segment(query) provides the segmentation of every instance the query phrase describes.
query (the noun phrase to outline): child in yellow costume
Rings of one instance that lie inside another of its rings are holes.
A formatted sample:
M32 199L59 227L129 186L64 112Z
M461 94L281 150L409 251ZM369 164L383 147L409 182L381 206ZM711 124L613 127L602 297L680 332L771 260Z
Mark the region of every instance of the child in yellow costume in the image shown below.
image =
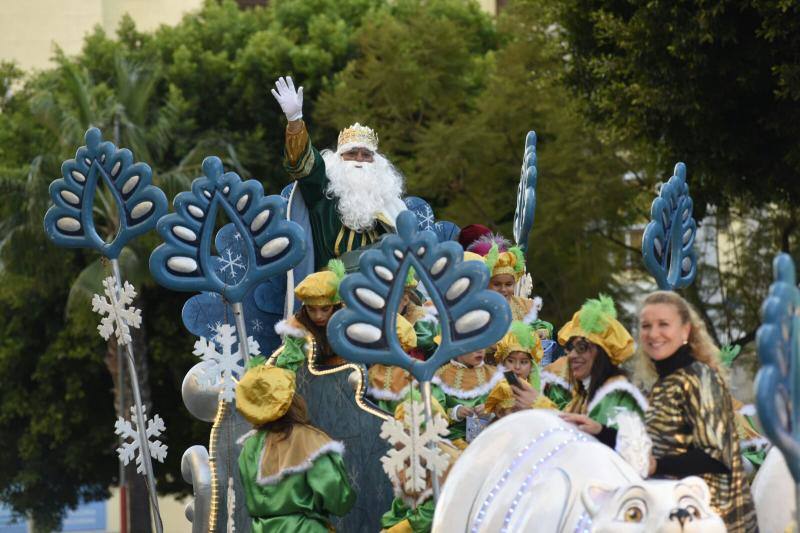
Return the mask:
M319 365L334 366L347 362L342 358L334 353L328 342L326 330L327 324L334 312L341 308L341 299L338 292L339 286L345 274L344 264L339 260L330 260L326 270L309 275L295 288L294 293L302 303L300 310L288 318L279 322L275 327L275 331L283 337L283 344L271 355L270 362L276 366L294 371L301 367L307 359L310 346L308 340L313 338L316 350L315 364ZM248 367L254 367L267 361L263 356L249 360Z
M529 385L531 389L539 393L536 400L530 407L535 408L557 408L545 395L541 394L540 371L539 364L543 354L541 341L532 326L519 321L513 321L509 331L498 344L495 356L496 361L502 366L501 371L512 371L520 382ZM486 401L485 410L498 417L505 416L514 410L515 400L511 387L507 380L503 379L493 388Z
M525 263L523 251L517 245L504 250L508 242L504 239L493 236L479 239L469 249L482 256L491 275L488 288L503 295L506 299L512 311L512 319L529 323L537 319L541 300L536 305L533 299L514 295L516 285L525 273ZM498 242L503 245L504 252L498 246Z
M397 406L407 395L413 378L409 372L397 366L389 366L381 364L373 364L368 371L368 382L367 395L374 399L379 407L388 413L394 413ZM408 353L417 347L417 338L414 328L402 315L398 315L396 327L399 342L404 351Z
M485 348L467 354L456 357L438 369L432 380L432 392L437 401L446 409L450 422L448 438L457 446L462 449L466 447L466 417L483 414L484 404L488 395L498 382L504 379L502 372L498 372L494 366L485 364Z
M408 493L405 489L403 476L393 480L393 488L395 496L391 509L384 514L381 520L382 532L391 533L428 533L431 529L435 507L435 503L432 497L432 475L428 471L426 489L421 493ZM460 450L448 441L444 440L439 443L439 448L448 458L449 465L444 472L438 472L440 486L444 484L448 472L460 454ZM394 413L395 419L405 421L405 413L410 407L411 397L417 402L422 401L418 392L414 391L401 403L397 407ZM436 399L432 397L432 409L434 416L439 415L447 418L443 408Z
M244 487L248 512L252 518L251 529L254 533L287 533L291 532L326 533L332 530L329 515L344 516L355 503L356 495L349 482L342 456L344 449L343 443L331 439L326 433L308 424L305 405L301 397L295 395L295 376L293 372L273 366L260 365L247 371L236 388L236 404L239 411L256 429L243 437L243 447L239 457L239 468Z

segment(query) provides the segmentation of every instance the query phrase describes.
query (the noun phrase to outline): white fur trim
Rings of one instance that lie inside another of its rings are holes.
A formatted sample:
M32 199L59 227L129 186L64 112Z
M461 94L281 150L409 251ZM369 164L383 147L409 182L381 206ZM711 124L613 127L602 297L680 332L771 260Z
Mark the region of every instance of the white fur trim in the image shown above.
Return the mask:
M757 450L761 450L766 448L770 446L770 441L763 437L757 438L740 440L740 449L743 451L753 449Z
M533 302L530 311L523 317L522 322L529 324L537 320L539 312L542 308L543 302L542 298L538 296L533 298Z
M614 392L622 391L631 395L643 412L647 410L648 406L648 402L642 393L636 387L626 380L620 379L616 379L601 386L596 392L594 397L587 408L587 412L591 412L606 396Z
M295 327L289 324L288 320L285 319L280 321L276 324L274 329L277 334L282 337L287 336L298 338L305 338L307 334L304 330Z
M434 324L438 324L438 312L436 308L432 306L423 305L422 307L424 314L418 321L423 322L428 322Z
M458 404L451 408L449 415L451 420L457 421L461 421L465 419L461 418L460 418L456 415L458 415L458 409L462 406Z
M559 376L551 372L547 371L542 371L540 375L540 382L543 389L545 385L550 384L557 385L569 391L571 390L571 386L566 380Z
M289 475L306 471L312 467L315 460L321 456L328 453L333 453L344 454L345 448L343 443L339 441L329 441L307 457L302 463L292 467L286 468L271 476L262 477L260 471L260 467L263 462L264 454L267 448L262 445L262 450L259 456L259 469L256 481L260 485L275 485L285 477Z
M438 387L447 395L462 399L473 399L488 393L493 389L496 384L504 378L503 372L500 371L496 371L489 381L482 385L468 391L452 388L443 383L437 375L430 381Z
M754 405L752 404L746 404L741 407L738 411L738 413L744 416L755 416L756 414L756 409Z
M248 438L257 434L257 430L253 429L244 434L236 440L236 444L242 446Z
M406 385L400 392L396 393L389 390L381 389L383 388L368 387L367 391L367 395L378 400L399 401L404 400L409 390L410 385Z

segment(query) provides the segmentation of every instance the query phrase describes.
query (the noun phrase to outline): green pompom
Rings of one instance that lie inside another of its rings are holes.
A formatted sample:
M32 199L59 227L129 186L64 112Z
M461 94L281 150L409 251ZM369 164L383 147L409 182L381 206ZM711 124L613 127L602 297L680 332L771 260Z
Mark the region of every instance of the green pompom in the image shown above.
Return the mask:
M486 265L490 273L493 271L496 264L499 258L499 250L497 244L493 244L489 251L484 259Z
M513 321L510 327L510 331L514 336L519 344L529 352L530 352L536 347L535 332L531 326L521 321Z
M538 319L530 323L530 324L534 331L542 330L546 330L548 333L548 338L552 338L553 334L554 328L553 324L543 320Z
M346 274L346 269L344 264L341 260L335 259L331 259L327 265L328 270L334 273L336 279L331 284L335 291L333 299L333 303L337 303L341 301L341 297L339 292L339 288L342 280Z
M612 298L604 294L600 294L598 299L588 299L579 312L579 322L581 329L586 332L599 334L605 331L608 327L611 320L616 319L617 316L614 302Z
M509 248L508 252L512 253L516 258L516 262L514 268L514 272L520 272L524 271L525 267L525 259L523 251L518 246L514 246Z

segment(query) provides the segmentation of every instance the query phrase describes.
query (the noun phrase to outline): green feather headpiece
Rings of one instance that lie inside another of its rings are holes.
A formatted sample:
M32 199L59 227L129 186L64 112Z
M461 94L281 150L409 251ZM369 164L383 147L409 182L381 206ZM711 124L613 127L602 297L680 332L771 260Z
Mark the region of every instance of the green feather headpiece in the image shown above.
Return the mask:
M519 345L529 352L533 350L536 346L535 331L530 325L520 321L513 321L510 327L510 331L517 341Z
M341 302L341 297L339 292L339 288L342 280L346 274L346 269L344 264L341 260L335 259L331 259L327 265L328 270L335 274L335 279L331 282L331 286L336 290L333 299L333 303L337 303Z
M488 269L490 273L493 271L496 264L499 258L499 249L497 244L493 244L489 251L486 255L484 260Z
M525 267L525 258L522 249L517 246L510 247L508 252L512 254L516 257L516 263L515 261L514 271L518 273L524 271Z
M726 345L720 348L720 357L721 361L726 368L731 368L734 361L739 355L741 351L741 345Z
M415 270L413 266L410 266L405 280L404 287L408 288L411 287L416 287L418 283L416 276Z
M601 293L597 299L588 299L579 312L579 322L581 329L586 332L600 334L604 332L608 327L611 320L616 319L617 315L614 302L612 298Z

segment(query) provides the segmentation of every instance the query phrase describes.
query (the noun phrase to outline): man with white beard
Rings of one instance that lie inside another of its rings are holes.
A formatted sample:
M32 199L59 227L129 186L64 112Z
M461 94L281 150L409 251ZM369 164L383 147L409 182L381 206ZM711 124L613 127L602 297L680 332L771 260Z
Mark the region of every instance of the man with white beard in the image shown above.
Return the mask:
M377 241L381 234L394 231L396 216L407 208L401 198L403 191L403 177L385 157L377 152L378 136L373 130L357 123L341 131L339 135L336 151L324 150L320 153L312 145L302 117L303 87L296 90L291 77L281 77L276 82L272 93L280 105L287 118L285 155L284 164L288 173L295 181L290 202L290 216L295 219L291 212L297 203L297 194L301 195L307 214L313 242L313 268L320 271L331 259Z

